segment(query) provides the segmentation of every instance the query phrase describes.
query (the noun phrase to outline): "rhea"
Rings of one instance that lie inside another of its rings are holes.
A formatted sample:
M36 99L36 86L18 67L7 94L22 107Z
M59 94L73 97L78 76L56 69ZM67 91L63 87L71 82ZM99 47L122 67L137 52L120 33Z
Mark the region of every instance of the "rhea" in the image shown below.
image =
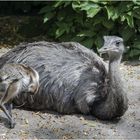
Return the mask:
M105 120L110 120L114 118L120 117L124 114L128 107L128 101L125 89L124 89L119 70L119 66L124 50L123 39L119 37L115 36L104 36L104 43L103 47L98 51L101 53L105 53L109 55L109 65L107 69L105 62L97 54L78 43L74 42L64 42L60 43L48 42L35 42L31 43L21 44L4 55L0 59L0 68L6 64L4 63L15 62L22 63L30 66L37 70L39 74L40 78L40 87L37 94L34 97L34 102L31 102L29 94L20 94L15 98L13 102L15 105L19 105L26 101L28 102L22 107L29 108L35 110L54 110L61 113L66 114L78 113L89 114L95 116L100 119Z
M10 63L12 64L5 64L0 70L0 103L0 107L6 115L8 118L10 126L10 128L14 128L15 124L15 123L12 118L12 112L11 114L12 104L12 100L19 94L24 94L24 92L30 93L29 94L29 96L36 94L38 90L39 86L39 76L37 72L37 71L32 68L28 66L26 66L22 64L14 64Z

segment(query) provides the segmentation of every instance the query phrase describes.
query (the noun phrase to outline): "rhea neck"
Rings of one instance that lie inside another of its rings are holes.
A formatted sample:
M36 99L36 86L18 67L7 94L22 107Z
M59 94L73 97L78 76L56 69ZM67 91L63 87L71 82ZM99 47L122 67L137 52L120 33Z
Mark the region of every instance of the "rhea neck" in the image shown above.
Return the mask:
M111 54L109 57L109 70L108 77L109 75L110 84L113 84L113 86L117 86L119 82L120 83L121 82L120 73L120 72L119 68L122 57L122 53L118 54Z

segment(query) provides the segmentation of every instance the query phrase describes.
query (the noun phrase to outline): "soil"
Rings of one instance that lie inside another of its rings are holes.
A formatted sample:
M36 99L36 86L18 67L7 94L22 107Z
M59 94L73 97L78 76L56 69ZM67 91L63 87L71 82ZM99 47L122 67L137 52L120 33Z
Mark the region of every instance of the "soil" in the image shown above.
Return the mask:
M16 45L20 44L22 42L29 42L45 40L50 41L49 37L46 35L47 31L46 26L47 25L43 24L43 20L42 17L38 16L11 16L13 15L7 16L1 16L0 14L0 48L4 47L8 47L11 48Z
M25 111L27 110L15 109L13 111L13 116L16 122L16 125L14 129L9 129L7 125L7 120L3 112L0 110L0 139L79 139L95 139L93 138L99 139L103 138L114 139L140 139L140 83L140 62L123 62L120 67L123 80L126 88L129 101L129 108L125 114L121 119L112 121L102 121L97 119L92 116L88 116L80 114L66 115L62 115L55 112L50 112L50 111L43 113L44 112ZM0 49L0 56L9 50L5 48Z

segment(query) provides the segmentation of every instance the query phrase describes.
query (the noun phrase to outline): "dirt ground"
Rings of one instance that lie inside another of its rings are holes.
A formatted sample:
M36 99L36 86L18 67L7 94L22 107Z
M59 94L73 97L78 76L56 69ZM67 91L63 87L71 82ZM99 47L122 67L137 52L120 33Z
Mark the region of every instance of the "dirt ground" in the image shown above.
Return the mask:
M0 113L0 139L56 139L87 139L91 138L92 139L96 138L99 139L103 138L114 139L140 139L140 83L140 62L123 62L121 65L121 70L124 83L126 87L129 100L129 108L125 114L120 120L110 121L101 121L97 119L92 116L87 116L79 114L71 115L61 115L55 112L38 112L15 109L13 111L13 116L16 121L16 125L14 129L9 129L7 125L7 120L5 116L1 110ZM0 51L0 56L8 50L3 48Z

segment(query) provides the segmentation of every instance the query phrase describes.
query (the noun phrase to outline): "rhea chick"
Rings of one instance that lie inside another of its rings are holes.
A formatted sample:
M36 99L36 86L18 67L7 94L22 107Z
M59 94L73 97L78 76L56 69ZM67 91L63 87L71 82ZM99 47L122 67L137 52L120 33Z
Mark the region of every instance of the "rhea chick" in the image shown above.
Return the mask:
M15 122L13 121L11 112L12 108L12 99L17 96L17 95L21 93L23 94L26 92L32 95L36 94L38 90L39 86L39 76L38 72L34 69L28 66L21 64L9 63L11 64L5 64L0 70L0 108L1 108L8 118L10 126L10 128L14 128L15 124Z

